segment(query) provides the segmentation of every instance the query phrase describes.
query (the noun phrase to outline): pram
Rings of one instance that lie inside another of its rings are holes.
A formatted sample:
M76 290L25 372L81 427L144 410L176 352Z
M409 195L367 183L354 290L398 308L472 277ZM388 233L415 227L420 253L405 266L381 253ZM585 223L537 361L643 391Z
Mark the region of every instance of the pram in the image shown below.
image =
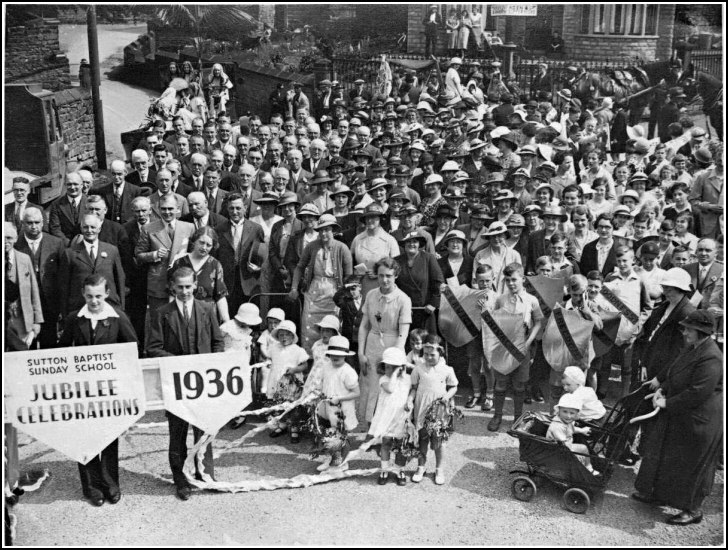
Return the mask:
M582 514L588 510L592 499L595 494L604 490L613 472L615 464L623 454L636 430L634 423L656 413L646 414L653 410L651 400L647 399L652 392L647 386L643 386L620 400L609 412L605 420L599 423L578 421L579 425L591 428L589 436L577 436L576 442L586 444L592 465L599 475L589 472L578 458L579 453L573 452L559 442L545 438L553 415L531 411L527 411L516 420L508 433L519 440L520 460L526 463L528 470L512 470L510 474L521 474L512 481L512 494L517 500L531 501L537 492L536 480L546 479L566 489L563 496L563 504L570 512Z

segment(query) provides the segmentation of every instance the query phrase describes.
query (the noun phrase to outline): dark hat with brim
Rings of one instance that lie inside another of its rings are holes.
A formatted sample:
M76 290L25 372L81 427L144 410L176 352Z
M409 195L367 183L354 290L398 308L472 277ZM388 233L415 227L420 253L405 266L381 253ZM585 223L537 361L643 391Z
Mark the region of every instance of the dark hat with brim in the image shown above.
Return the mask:
M311 185L316 185L324 183L329 183L335 181L331 178L326 170L319 170L315 172L315 176L310 182Z
M714 333L715 323L715 316L708 310L700 309L692 312L683 320L679 322L680 325L702 332L708 335Z
M417 231L412 231L403 236L401 243L405 243L412 240L417 240L420 244L420 248L424 248L427 244L427 239Z
M454 211L450 206L446 205L441 205L436 209L435 219L442 217L446 217L454 219L458 218Z
M264 193L261 197L252 200L254 203L260 205L268 204L277 205L279 204L279 198L276 194L270 193Z

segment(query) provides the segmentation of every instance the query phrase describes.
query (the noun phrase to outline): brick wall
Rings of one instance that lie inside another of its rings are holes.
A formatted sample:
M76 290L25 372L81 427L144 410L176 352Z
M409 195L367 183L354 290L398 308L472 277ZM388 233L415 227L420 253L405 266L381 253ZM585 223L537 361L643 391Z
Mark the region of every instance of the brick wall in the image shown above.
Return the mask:
M424 55L425 51L425 40L423 20L429 12L429 4L408 4L409 8L407 11L407 53ZM445 56L447 52L448 35L443 27L438 34L436 55L441 56Z
M7 29L5 47L5 72L6 82L40 82L45 89L56 91L70 87L71 83L69 62L64 53L60 50L58 29L59 21L52 19L38 19L27 22L25 26L11 27Z
M589 36L580 34L580 5L570 5L564 6L563 38L565 43L565 57L581 60L594 60L613 59L638 56L645 61L650 61L667 59L670 55L674 26L675 5L661 4L659 13L658 32L656 37Z
M65 143L68 149L67 165L70 171L83 164L96 164L95 143L95 134L93 114L93 105L91 91L79 87L57 92L55 98L58 107L59 117Z
M279 70L261 67L251 64L241 63L236 69L236 85L235 104L238 116L244 115L248 112L260 115L266 122L270 115L270 108L268 98L278 83L285 83L286 89L290 88L289 83L295 80L300 82L304 85L302 90L312 103L314 90L313 75L305 75L297 73L291 73Z

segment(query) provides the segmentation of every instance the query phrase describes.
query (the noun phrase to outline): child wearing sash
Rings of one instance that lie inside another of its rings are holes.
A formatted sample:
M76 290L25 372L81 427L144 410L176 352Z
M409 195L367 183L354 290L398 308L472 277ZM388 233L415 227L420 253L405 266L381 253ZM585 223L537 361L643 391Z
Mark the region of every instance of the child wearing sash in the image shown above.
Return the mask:
M481 410L488 411L492 409L493 405L494 379L493 370L485 358L483 351L482 335L479 333L467 347L469 367L469 374L472 382L473 394L464 407L469 409L474 407L481 401L483 377L485 379L485 396L481 404ZM477 266L472 287L485 292L485 296L478 301L481 311L490 311L494 310L497 293L494 289L495 275L492 269L488 264Z
M621 246L616 250L617 266L612 274L607 275L601 292L609 304L609 310L620 312L621 319L615 343L611 357L606 364L617 363L621 364L621 375L622 381L621 396L627 395L633 382L632 356L633 344L652 308L653 304L644 281L634 269L634 252L632 248L625 246Z
M506 291L496 299L495 310L503 310L512 314L520 314L523 318L523 324L517 329L523 331L521 335L511 334L505 334L506 338L512 341L518 336L525 336L525 342L519 351L526 357L516 369L508 374L495 371L494 415L488 425L488 430L494 432L499 430L502 419L506 393L509 384L513 386L514 420L521 416L525 394L525 387L529 377L530 355L530 349L543 323L544 318L537 298L527 293L524 289L524 267L518 263L510 263L503 271Z

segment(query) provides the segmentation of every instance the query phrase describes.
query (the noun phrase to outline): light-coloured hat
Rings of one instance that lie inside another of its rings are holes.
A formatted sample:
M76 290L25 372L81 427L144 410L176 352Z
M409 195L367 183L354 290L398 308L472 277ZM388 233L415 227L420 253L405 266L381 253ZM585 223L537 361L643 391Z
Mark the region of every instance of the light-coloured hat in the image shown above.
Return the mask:
M646 131L642 126L636 125L634 126L627 126L626 130L629 138L634 140L646 137Z
M407 363L407 357L405 353L402 349L395 347L391 347L386 349L385 349L382 355L381 363L397 366L401 366Z
M355 354L350 351L350 346L349 341L346 337L339 335L335 335L330 338L326 354L336 356L350 356Z
M293 322L289 320L283 320L271 333L272 338L276 339L280 331L284 330L289 332L293 334L293 342L294 344L298 342L298 337L296 334L296 326Z
M666 286L674 287L687 292L691 292L691 278L688 272L681 268L672 268L667 270L660 283L663 287Z
M279 308L271 308L268 312L266 316L266 319L275 319L280 321L284 321L285 319L285 314L283 310Z
M440 170L441 172L448 171L456 171L460 170L459 166L455 161L447 160L443 165Z
M588 183L583 183L579 184L579 186L582 191L583 195L593 195L594 193L593 189L591 187Z
M338 333L340 330L340 323L338 318L334 315L325 315L319 322L314 324L320 329L326 328L334 330Z
M458 57L452 57L449 63L450 65L457 64L462 65L462 59Z
M484 235L485 237L489 237L502 234L507 233L507 228L505 224L501 222L495 221L490 226L487 231Z
M455 229L448 232L445 236L442 241L443 243L447 243L452 240L455 239L461 240L465 246L468 242L463 231Z
M425 185L434 184L438 184L442 185L444 181L443 180L442 176L438 174L430 174L426 179L424 183Z
M563 372L563 376L572 380L580 385L584 385L586 381L586 375L582 369L576 366L567 366Z
M255 326L261 324L262 320L259 313L259 308L255 304L249 303L244 303L239 308L234 318L238 321L249 326Z
M321 217L317 206L312 203L305 203L300 209L296 215L300 218L304 216L312 216L317 218Z
M317 224L315 228L316 230L320 230L328 227L332 227L336 230L341 228L336 218L333 214L325 214L321 215Z
M615 207L613 211L613 215L616 216L620 214L625 214L629 216L630 217L634 217L634 215L629 209L629 208L623 205L619 205Z
M633 199L636 201L635 202L639 203L640 199L638 192L631 189L627 189L619 198L619 203L623 205L623 200L628 197Z
M570 393L565 393L560 399L557 406L560 408L565 408L574 409L581 412L583 406L582 399L575 395Z

